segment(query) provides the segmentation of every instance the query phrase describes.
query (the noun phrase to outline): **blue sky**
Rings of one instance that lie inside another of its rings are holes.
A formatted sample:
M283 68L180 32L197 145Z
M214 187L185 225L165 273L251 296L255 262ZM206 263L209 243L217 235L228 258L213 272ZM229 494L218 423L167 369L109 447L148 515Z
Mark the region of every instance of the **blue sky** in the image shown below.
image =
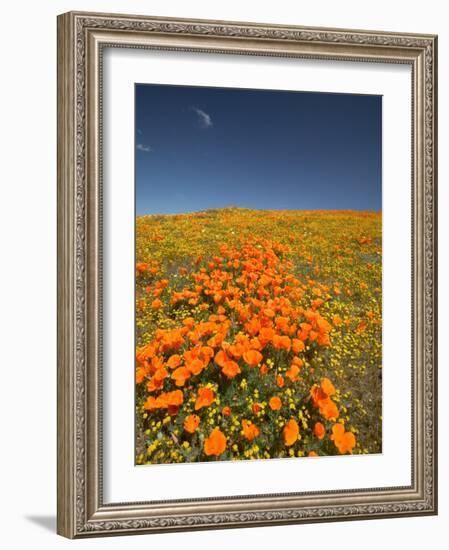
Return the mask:
M381 96L178 86L135 84L135 144L136 214L193 212L206 209L233 206L257 209L288 209L301 210L322 209L381 210Z

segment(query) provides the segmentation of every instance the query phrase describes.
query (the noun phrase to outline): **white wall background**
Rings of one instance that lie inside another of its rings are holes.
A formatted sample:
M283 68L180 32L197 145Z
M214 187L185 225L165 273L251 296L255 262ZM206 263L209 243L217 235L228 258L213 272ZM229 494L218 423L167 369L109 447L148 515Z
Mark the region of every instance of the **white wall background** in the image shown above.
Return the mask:
M224 549L254 547L262 550L284 545L294 547L326 544L336 549L361 548L367 550L388 547L396 540L409 550L427 547L442 547L438 540L447 538L449 516L449 443L445 434L449 419L444 393L449 384L447 334L449 328L445 310L448 300L449 265L447 241L449 217L443 214L449 206L448 178L449 118L449 34L445 4L436 0L391 2L387 0L372 2L317 0L313 2L227 0L214 3L201 0L140 1L136 0L71 0L28 2L18 0L2 5L0 115L1 164L0 237L0 367L2 375L0 389L0 495L2 548L63 548L71 544L83 549L88 547L143 548L153 545L200 550L204 548ZM56 15L69 10L81 10L183 17L431 33L439 34L439 104L440 304L440 427L440 513L437 517L262 528L100 539L71 542L55 535L56 493L56 112Z

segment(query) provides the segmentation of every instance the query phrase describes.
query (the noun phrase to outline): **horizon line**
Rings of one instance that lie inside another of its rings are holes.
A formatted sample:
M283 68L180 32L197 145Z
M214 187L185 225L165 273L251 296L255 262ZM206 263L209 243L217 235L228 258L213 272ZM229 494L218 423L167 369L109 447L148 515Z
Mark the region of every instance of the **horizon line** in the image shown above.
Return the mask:
M318 208L314 209L290 209L286 208L270 209L268 208L264 209L258 208L240 207L228 206L226 207L213 207L199 210L195 210L179 212L164 212L166 213L155 212L140 214L135 213L135 217L154 216L175 216L191 214L198 214L207 213L212 211L235 210L247 210L257 212L301 212L305 213L309 212L314 213L318 212L339 213L350 213L354 212L357 213L382 214L382 209L378 210L368 209L369 210L347 209L322 209Z

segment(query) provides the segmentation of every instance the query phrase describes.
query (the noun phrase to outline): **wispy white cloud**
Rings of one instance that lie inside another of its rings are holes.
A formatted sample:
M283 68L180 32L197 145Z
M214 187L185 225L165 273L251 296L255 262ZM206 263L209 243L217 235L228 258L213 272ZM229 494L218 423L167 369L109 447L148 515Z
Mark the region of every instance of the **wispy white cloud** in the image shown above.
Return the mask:
M202 128L208 128L213 126L213 122L211 116L206 112L198 107L192 106L192 110L197 114L199 123Z
M151 146L147 146L141 143L139 143L136 145L136 149L140 151L148 153L148 152L152 152L153 150Z

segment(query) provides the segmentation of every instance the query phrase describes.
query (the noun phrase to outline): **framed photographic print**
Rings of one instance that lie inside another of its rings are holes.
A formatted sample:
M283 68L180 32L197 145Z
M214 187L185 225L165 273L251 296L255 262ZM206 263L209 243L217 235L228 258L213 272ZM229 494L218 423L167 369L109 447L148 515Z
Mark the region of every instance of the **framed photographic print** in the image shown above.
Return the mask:
M437 508L436 369L436 36L70 12L58 17L58 533L71 538L92 536L436 514Z

